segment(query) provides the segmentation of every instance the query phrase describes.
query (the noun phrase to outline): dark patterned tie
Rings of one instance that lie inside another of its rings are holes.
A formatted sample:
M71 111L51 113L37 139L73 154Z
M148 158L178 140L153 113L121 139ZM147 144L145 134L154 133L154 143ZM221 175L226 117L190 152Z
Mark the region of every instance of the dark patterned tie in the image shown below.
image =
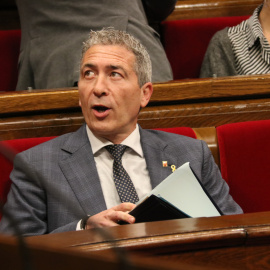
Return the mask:
M127 146L119 144L114 144L116 145L110 145L105 147L109 153L113 156L114 160L113 167L113 174L114 180L121 202L127 202L136 203L139 199L137 193L133 184L128 174L122 165L122 156Z

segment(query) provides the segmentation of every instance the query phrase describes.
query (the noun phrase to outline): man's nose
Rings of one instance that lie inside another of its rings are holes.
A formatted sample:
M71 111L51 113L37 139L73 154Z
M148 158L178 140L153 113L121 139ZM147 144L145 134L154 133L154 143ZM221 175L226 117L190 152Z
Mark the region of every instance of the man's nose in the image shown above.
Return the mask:
M107 95L108 93L108 84L105 76L101 75L97 77L94 87L94 94L98 96L100 96Z

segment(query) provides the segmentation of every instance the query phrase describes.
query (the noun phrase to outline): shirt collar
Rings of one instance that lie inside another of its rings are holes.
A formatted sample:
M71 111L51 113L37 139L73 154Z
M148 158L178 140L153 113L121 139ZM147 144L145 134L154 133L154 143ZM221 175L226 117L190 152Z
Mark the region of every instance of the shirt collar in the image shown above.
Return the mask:
M136 152L136 153L142 157L144 156L143 153L140 141L140 134L138 125L136 125L136 127L134 131L124 140L121 144L128 146L128 147ZM86 129L87 133L92 149L92 151L94 155L103 148L108 145L112 145L113 143L101 137L95 136L86 124Z
M248 20L247 24L250 30L250 31L247 32L247 35L249 47L250 48L254 45L258 38L261 41L263 41L264 37L261 25L259 19L259 15L263 6L263 4L262 4L256 8L253 13L253 14Z

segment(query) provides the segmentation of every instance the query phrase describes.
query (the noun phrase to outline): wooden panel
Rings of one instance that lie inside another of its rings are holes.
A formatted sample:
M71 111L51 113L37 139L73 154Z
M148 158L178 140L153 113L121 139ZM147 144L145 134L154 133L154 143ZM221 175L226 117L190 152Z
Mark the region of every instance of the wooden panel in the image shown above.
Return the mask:
M43 90L32 90L18 91L2 92L0 95L0 115L15 113L17 114L38 111L61 110L66 109L79 108L78 99L78 90L74 88L68 88L64 89L58 88L59 89Z
M214 127L205 127L203 128L193 128L194 131L196 135L197 139L206 141L210 150L211 150L213 156L217 165L220 166L219 150L218 145L218 141L217 137L216 128Z
M202 266L211 268L215 267L217 269L230 269L239 270L270 269L270 250L268 245L262 245L260 246L243 246L233 247L218 249L200 250L184 253L162 255L158 257L168 262L173 261L177 263L179 262L193 265L198 267Z
M130 255L136 254L169 263L173 262L181 265L186 264L187 269L193 269L193 267L205 267L209 269L228 269L269 269L270 265L270 251L269 247L270 227L270 212L206 218L197 218L144 223L107 228L100 230L92 230L30 237L26 239L30 245L34 245L41 244L47 247L54 246L66 247L75 251L88 254L106 255L108 251L116 247L121 247L126 249Z
M228 100L247 99L263 97L270 97L270 92L269 88L270 82L270 75L254 75L250 76L225 77L172 81L168 82L154 84L154 91L148 107L169 104L181 104L193 102ZM72 108L79 109L78 98L78 92L77 88L59 88L48 90L37 90L5 92L0 93L0 115L16 113L26 113L36 111L63 110Z
M192 104L184 104L148 107L144 109L140 112L138 123L144 128L159 128L185 126L194 128L205 127L213 127L228 123L256 120L264 120L270 118L270 99L254 99L256 100L238 101L233 101ZM61 112L44 114L37 113L33 115L14 116L2 117L0 120L0 136L1 140L20 138L40 137L45 136L61 135L65 133L74 131L80 127L84 122L83 116L80 111L67 111L69 110Z
M269 243L270 231L270 212L263 212L259 213L255 213L236 215L204 218L192 218L164 221L124 225L108 228L104 228L101 232L95 229L87 231L71 232L64 233L30 237L28 243L34 243L41 242L45 245L53 245L57 243L61 246L87 251L110 249L112 244L109 239L114 239L114 243L119 247L125 247L133 251L141 251L156 254L168 253L178 251L188 251L196 249L207 249L210 247L221 247L247 245L261 244L265 244ZM249 237L253 237L253 242L247 241ZM262 241L261 233L263 233L264 240Z
M258 269L270 269L270 212L203 218L189 218L185 219L117 226L109 228L66 232L24 238L31 251L31 262L40 269L60 269L66 262L65 270L89 264L95 269L117 269L119 256L129 258L132 265L127 269ZM0 243L1 265L8 269L19 269L20 264L19 255L15 237L0 235Z
M23 138L41 137L48 136L58 136L66 133L75 131L84 123L84 119L81 112L62 112L43 114L27 115L16 117L11 116L0 119L0 139L5 140Z
M270 75L254 75L250 76L244 76L222 77L216 78L194 79L187 79L169 82L154 84L154 91L149 105L159 102L163 104L166 102L185 101L185 103L189 100L219 100L226 99L224 100L233 99L247 99L256 96L265 96L270 97Z
M270 81L270 75L264 76L254 76L232 77L212 79L206 79L184 80L166 83L154 84L154 92L149 105L140 111L138 123L144 128L158 128L184 126L195 128L206 127L213 127L228 123L255 120L262 120L270 118L270 93L269 89ZM63 89L20 91L8 92L0 94L0 136L1 140L8 139L59 135L76 130L84 121L78 102L78 90L74 88Z
M205 218L187 219L137 224L108 228L103 230L115 240L112 242L106 237L101 237L99 231L93 230L89 231L73 232L52 235L32 237L28 239L30 243L40 242L46 245L52 245L56 244L67 247L73 250L88 254L106 255L108 251L112 249L112 244L126 249L131 255L136 254L157 260L162 259L163 262L169 263L173 262L180 266L186 265L186 269L195 269L192 267L206 267L206 269L269 269L270 265L270 251L269 247L270 225L270 212L240 215ZM252 238L252 242L248 239Z
M144 128L171 127L184 126L196 128L201 127L206 127L217 126L229 123L257 120L264 120L270 118L270 99L255 99L253 100L247 100L216 102L212 102L188 104L170 105L165 106L149 107L144 110L142 110L139 116L139 122Z
M68 249L55 243L52 245L44 245L42 241L34 244L29 244L26 237L24 241L28 245L24 245L24 249L18 246L19 240L14 237L0 235L0 245L1 269L14 269L19 270L32 269L45 270L49 269L54 270L59 270L63 269L67 270L80 269L98 269L117 270L121 269L140 270L167 270L186 269L186 264L182 263L176 265L173 262L169 263L159 259L153 260L140 256L130 256L123 251L98 254L83 253L77 250ZM206 267L191 268L189 269L206 270Z
M169 20L192 19L197 18L220 17L233 16L252 15L252 14L256 7L262 3L262 0L183 0L177 2L174 12L166 19Z

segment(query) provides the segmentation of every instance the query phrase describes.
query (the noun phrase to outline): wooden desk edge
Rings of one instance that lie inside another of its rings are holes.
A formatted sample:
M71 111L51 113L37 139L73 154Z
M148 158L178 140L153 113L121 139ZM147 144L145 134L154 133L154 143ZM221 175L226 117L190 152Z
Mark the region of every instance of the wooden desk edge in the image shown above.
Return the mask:
M239 246L261 244L269 242L270 236L270 212L263 212L259 213L254 213L238 215L206 218L197 218L145 223L126 225L104 229L105 233L110 235L117 247L124 247L132 251L141 252L158 253L162 253L178 251L187 251L197 249L203 249L217 247ZM98 251L109 249L113 246L110 241L102 236L99 231L93 230L88 231L70 232L30 237L28 239L29 243L41 243L47 245L52 245L56 244L61 246L79 250L83 252Z
M233 77L181 80L154 84L154 91L150 101L148 107L154 106L158 104L174 103L178 102L182 103L189 102L193 100L198 101L207 101L239 99L244 99L270 97L269 84L270 86L270 75L255 75L251 76L245 76ZM81 110L78 103L79 97L77 88L60 88L58 89L35 90L27 91L18 91L4 92L0 93L0 115L27 113L37 111L68 110L72 109Z

